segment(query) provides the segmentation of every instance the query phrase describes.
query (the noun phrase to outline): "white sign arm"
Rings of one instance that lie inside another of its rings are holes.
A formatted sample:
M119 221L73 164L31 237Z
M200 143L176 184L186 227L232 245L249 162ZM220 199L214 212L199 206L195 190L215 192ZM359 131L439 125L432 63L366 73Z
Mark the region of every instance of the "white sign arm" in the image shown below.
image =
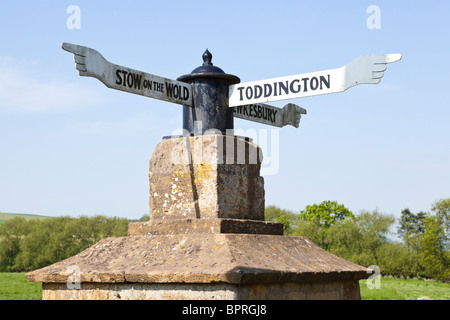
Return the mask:
M386 71L388 62L390 63L398 61L402 58L400 54L387 54L383 55L374 55L362 56L355 59L345 66L343 67L345 71L344 87L343 91L353 86L360 84L378 84L381 80L384 75L384 71Z
M192 106L192 90L190 84L174 80L161 77L155 75L125 67L110 63L96 50L83 46L67 43L62 43L62 49L69 52L73 53L76 66L80 76L94 77L110 88L175 103Z
M353 86L364 83L373 84L379 83L384 74L388 63L395 62L401 59L401 54L388 54L384 55L374 55L362 56L353 60L348 64L340 68L270 79L236 84L229 87L229 106L232 107L243 105L298 98L333 93L342 92Z

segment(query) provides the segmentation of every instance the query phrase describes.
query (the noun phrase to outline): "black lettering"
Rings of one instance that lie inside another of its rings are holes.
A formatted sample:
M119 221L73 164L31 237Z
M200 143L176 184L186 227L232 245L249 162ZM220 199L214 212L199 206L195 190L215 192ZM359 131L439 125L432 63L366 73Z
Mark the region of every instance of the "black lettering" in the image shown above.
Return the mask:
M326 80L324 76L320 76L320 88L322 91L323 86L322 85L324 82L326 86L329 90L330 86L330 76L328 73L328 80Z
M126 81L127 83L126 79L128 72L123 70L121 71L123 75L123 86L126 86Z
M129 88L132 88L133 84L133 75L132 73L128 73L127 78L127 84Z
M272 112L273 118L272 123L275 123L276 115L276 113L279 111L277 110L272 110Z
M116 84L119 85L123 84L122 83L121 70L117 69L119 70L116 70L116 75L118 79L116 80Z
M265 107L263 107L263 112L262 116L264 120L267 120L268 118L268 114L270 110L271 109L269 109Z
M246 88L246 97L248 100L252 99L253 95L253 91L252 86L251 88L250 86Z
M296 82L300 82L300 80L296 79L294 80L290 83L290 91L294 93L297 93L301 91L301 86L302 85L298 84L296 90L294 87L294 83Z
M173 84L169 83L166 82L167 94L167 96L172 97L173 95Z
M254 97L256 99L257 99L261 97L263 93L263 90L261 86L257 85L255 85L254 90L255 88Z
M318 81L317 77L313 77L312 79L311 77L310 86L312 90L316 90L317 89L319 85L319 81Z
M244 100L243 99L243 92L242 92L244 88L245 87L240 87L236 89L239 90L240 94L240 101Z
M187 87L183 87L183 98L184 100L188 100L189 98L189 89Z
M142 73L141 75L135 74L133 74L134 78L134 88L140 90L141 88Z
M248 112L248 107L246 104L244 107L244 112L242 113L248 116L249 115Z
M261 105L258 105L258 108L257 117L260 118L262 117L262 110L260 109L262 109Z
M283 89L287 95L289 94L288 83L288 81L286 81L286 85L285 86L283 82L278 82L279 86L279 95L281 95L281 89Z
M272 93L272 86L269 84L264 84L264 97L269 97Z
M310 78L302 78L303 82L303 86L304 88L303 92L307 92L307 83L309 79Z
M277 84L278 83L274 82L273 87L274 91L273 89L274 95L275 96L277 96Z

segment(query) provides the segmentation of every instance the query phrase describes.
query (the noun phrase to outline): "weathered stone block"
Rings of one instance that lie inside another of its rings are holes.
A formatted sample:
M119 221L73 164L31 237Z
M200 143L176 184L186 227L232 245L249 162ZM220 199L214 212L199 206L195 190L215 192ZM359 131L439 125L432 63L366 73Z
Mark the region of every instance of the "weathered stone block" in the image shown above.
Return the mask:
M249 140L242 137L210 134L209 135L163 139L155 149L150 162L150 219L222 218L264 220L264 181L260 174L260 167L262 160L262 153L260 148Z

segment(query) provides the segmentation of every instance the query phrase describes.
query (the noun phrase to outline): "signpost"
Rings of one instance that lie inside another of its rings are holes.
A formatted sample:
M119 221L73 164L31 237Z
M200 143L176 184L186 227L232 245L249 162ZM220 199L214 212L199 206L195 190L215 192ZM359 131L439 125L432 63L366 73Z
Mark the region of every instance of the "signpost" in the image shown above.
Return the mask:
M211 70L215 73L212 78L221 78L235 83L228 85L228 100L227 107L233 108L233 116L239 118L278 127L289 125L298 128L301 114L306 114L306 110L294 104L288 103L281 109L265 104L265 102L299 98L324 94L342 92L358 84L376 84L380 82L389 63L401 60L401 54L368 55L359 57L342 67L334 69L250 82L240 83L237 77L224 74L222 70L212 66L211 60L212 56L207 50L203 57L205 62L203 67L197 68L209 76ZM84 46L66 43L62 43L63 49L74 54L77 69L80 75L96 78L110 88L183 105L194 109L183 113L185 120L189 122L203 118L206 121L215 117L216 121L211 121L213 126L232 126L229 121L221 120L226 113L217 113L217 107L210 110L203 110L203 102L197 101L201 105L196 105L193 92L194 84L165 78L108 62L98 51ZM191 81L199 77L194 71L193 74L181 77L182 80ZM223 128L215 128L223 131Z
M242 105L261 103L265 102L299 98L324 94L335 93L344 91L353 86L364 83L371 84L376 84L380 82L388 63L399 61L401 58L401 54L388 54L384 55L374 55L362 56L355 59L348 64L340 68L277 78L236 84L230 86L229 95L229 106L234 107Z
M172 80L109 63L95 49L63 43L63 49L75 54L76 68L82 76L95 77L111 88L183 105L183 124L189 135L165 137L157 145L150 160L149 180L150 188L150 221L130 223L127 236L106 238L77 255L27 274L30 281L43 283L43 299L144 299L219 300L244 299L258 300L269 299L360 299L359 280L370 277L370 269L351 263L320 248L305 237L287 237L283 235L283 224L264 220L265 197L264 178L260 176L262 149L249 138L223 134L233 127L233 118L236 117L280 127L287 125L298 127L301 114L307 114L305 109L290 103L279 109L261 102L302 97L310 95L339 92L360 83L378 83L386 69L386 64L400 59L400 55L385 55L361 57L342 68L282 78L239 84L240 79L212 65L212 56L207 50L203 55L204 63L189 74ZM260 304L257 310L265 314L265 304ZM70 287L76 277L77 291ZM203 128L195 130L195 124L200 122ZM217 129L213 132L199 136L209 129ZM75 266L76 276L69 275Z

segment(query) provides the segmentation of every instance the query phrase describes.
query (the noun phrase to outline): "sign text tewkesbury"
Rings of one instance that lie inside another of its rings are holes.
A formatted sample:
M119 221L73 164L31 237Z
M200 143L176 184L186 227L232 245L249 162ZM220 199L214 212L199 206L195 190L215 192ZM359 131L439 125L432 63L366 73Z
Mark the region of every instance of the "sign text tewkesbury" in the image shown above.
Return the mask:
M233 107L235 117L256 122L278 127L283 127L287 125L291 125L298 128L301 116L301 114L306 114L306 110L294 104L289 103L280 108L265 104L256 104L244 105Z

